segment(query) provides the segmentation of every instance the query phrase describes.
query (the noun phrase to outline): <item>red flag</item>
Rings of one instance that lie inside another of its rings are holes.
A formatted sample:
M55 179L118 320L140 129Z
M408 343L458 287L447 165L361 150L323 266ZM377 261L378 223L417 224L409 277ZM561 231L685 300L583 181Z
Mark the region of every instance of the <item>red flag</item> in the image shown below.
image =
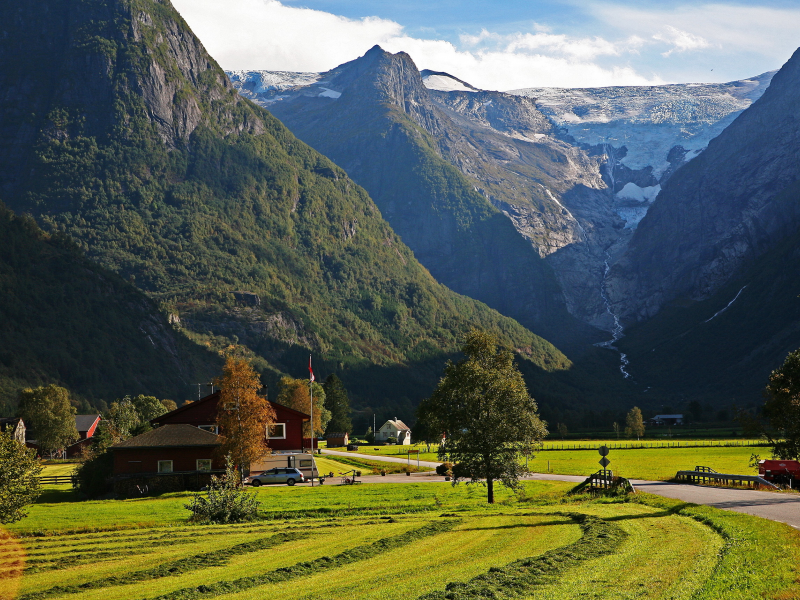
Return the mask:
M311 382L315 381L314 373L313 372L311 362L311 356L309 356L309 366L310 380Z

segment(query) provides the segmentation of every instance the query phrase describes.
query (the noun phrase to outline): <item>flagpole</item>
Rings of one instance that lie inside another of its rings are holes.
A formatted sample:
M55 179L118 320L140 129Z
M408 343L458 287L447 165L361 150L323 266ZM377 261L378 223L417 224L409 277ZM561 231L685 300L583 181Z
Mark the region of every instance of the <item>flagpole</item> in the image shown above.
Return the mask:
M311 465L311 487L314 487L314 466L315 462L314 455L314 442L313 415L313 382L314 380L313 371L311 367L311 355L309 355L309 387L310 395L311 437L311 452L312 456Z

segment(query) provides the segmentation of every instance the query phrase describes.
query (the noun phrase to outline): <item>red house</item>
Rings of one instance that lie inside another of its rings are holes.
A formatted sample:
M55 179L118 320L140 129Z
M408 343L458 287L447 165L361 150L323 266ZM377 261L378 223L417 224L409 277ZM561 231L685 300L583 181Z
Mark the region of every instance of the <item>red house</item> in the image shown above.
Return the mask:
M306 414L270 401L271 406L275 413L275 423L269 430L267 440L268 446L274 451L300 451L311 448L311 440L302 436L303 423L310 421L310 416ZM216 423L218 402L220 397L220 392L218 391L197 401L185 404L175 410L160 416L150 421L153 426L172 424L186 424L194 426L214 434L225 433L219 431Z
M75 420L76 428L80 438L75 442L66 448L66 453L67 457L72 457L80 455L84 447L86 447L92 442L91 438L95 435L98 426L101 420L101 414L93 414L89 415L76 415Z
M206 472L224 469L224 461L214 456L214 452L221 444L219 436L187 424L165 425L113 445L114 467L114 475L126 475L146 473L183 473Z

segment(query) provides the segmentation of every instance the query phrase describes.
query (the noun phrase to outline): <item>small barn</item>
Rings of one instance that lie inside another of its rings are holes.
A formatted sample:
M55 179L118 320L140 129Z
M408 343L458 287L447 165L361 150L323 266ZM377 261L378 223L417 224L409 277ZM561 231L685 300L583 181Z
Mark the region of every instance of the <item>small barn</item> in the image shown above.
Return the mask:
M343 447L349 445L349 436L347 432L334 432L326 434L327 445L329 448L334 447Z
M80 438L75 442L66 448L66 453L67 457L72 457L81 455L83 449L92 443L92 439L96 433L99 424L101 420L101 414L91 414L87 415L76 415L75 420L76 428Z
M376 442L386 442L390 437L394 437L397 441L398 445L411 445L411 429L396 417L394 420L389 420L376 432L375 437Z

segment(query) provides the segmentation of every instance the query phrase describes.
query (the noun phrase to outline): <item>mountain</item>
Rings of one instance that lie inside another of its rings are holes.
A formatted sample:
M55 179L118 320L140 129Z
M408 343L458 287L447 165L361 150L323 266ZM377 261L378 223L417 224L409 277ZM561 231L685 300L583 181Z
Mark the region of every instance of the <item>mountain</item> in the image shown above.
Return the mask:
M766 252L787 236L795 233L800 219L800 204L798 200L800 172L798 137L800 126L797 116L800 105L800 53L796 53L775 75L765 93L734 120L699 156L680 168L667 182L635 233L625 254L611 270L607 288L615 310L628 323L650 318L671 302L690 303L709 298Z
M368 191L388 221L437 279L459 292L481 300L563 347L601 338L569 313L576 302L567 294L545 258L579 240L604 237L586 218L583 225L570 210L589 216L605 210L604 186L595 160L550 136L553 126L527 98L480 91L459 97L458 92L443 94L427 89L414 63L405 53L391 54L376 46L359 58L311 80L274 87L267 83L278 76L284 83L292 78L286 74L260 73L231 73L232 81L239 91L266 107L302 139L331 158ZM580 287L588 276L599 286L601 274L574 268L565 280L581 279L571 287ZM576 184L576 173L580 173L586 184Z
M44 0L38 3L0 4L3 33L0 48L0 195L16 213L30 213L49 232L72 236L91 259L133 283L179 319L185 336L217 352L236 351L252 357L261 371L301 375L312 352L320 375L336 369L362 406L400 399L411 404L432 390L446 356L456 353L461 335L473 325L496 333L543 373L568 367L570 362L559 350L508 318L437 283L385 221L370 197L331 161L297 139L267 111L242 98L172 6L165 0L80 1Z
M49 235L43 232L30 217L16 217L0 204L0 338L4 341L0 350L0 414L13 414L19 388L56 383L78 392L78 398L90 402L81 409L86 412L103 408L103 404L128 394L157 393L162 397L184 400L188 386L198 381L208 381L222 365L219 356L191 343L172 326L153 301L115 274L86 259L71 240L62 234Z

